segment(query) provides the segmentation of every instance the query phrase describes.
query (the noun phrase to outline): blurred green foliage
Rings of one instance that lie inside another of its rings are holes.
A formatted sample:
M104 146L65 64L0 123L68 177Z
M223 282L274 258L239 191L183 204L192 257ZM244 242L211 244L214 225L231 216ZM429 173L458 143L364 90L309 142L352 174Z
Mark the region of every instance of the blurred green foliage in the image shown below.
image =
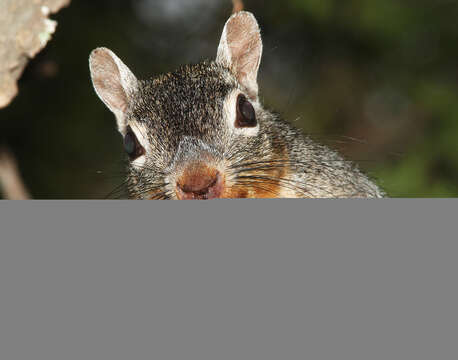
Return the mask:
M411 197L450 197L458 195L458 45L458 2L454 0L292 0L276 1L245 0L246 9L255 13L263 29L264 55L260 73L261 96L264 102L317 140L337 149L347 157L354 160L392 196ZM35 198L103 198L123 182L123 155L120 136L116 132L114 118L96 97L89 80L87 57L92 48L103 45L111 48L142 78L173 69L180 64L214 57L222 27L231 10L230 1L176 0L163 1L147 0L110 0L90 1L75 1L55 17L59 23L56 35L47 48L30 63L20 83L20 94L11 106L0 111L0 142L6 142L17 155L25 181ZM113 196L123 195L116 191Z
M356 39L364 49L370 49L370 56L366 58L362 68L356 73L357 77L367 80L371 74L376 78L366 89L369 93L371 88L382 87L388 84L392 90L404 96L410 111L396 120L408 123L405 129L398 128L399 132L406 131L396 142L400 153L399 158L378 161L369 167L390 195L419 197L442 196L456 196L458 192L458 94L457 52L458 28L456 21L458 14L458 2L447 0L432 1L360 0L345 1L331 0L293 0L294 9L304 13L324 35L340 30L339 38L343 39L347 52L341 60L347 63L342 66L347 67L359 62L362 52L353 50L351 44ZM382 127L390 119L379 117L378 126ZM389 109L389 93L383 99L387 102L384 107ZM386 137L385 142L389 143L391 139ZM379 107L380 113L385 112ZM314 114L318 119L320 114Z

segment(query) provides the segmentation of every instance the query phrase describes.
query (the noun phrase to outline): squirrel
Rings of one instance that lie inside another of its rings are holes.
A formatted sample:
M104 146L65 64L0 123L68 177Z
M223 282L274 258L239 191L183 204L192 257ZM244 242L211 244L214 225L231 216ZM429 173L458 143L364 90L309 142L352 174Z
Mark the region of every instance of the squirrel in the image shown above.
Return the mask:
M334 151L313 141L278 115L265 109L259 100L257 78L263 47L258 23L253 14L245 10L234 14L227 20L222 33L215 60L182 66L178 70L147 80L138 80L128 67L108 48L96 48L90 53L89 64L92 82L97 95L116 117L118 130L123 136L125 150L129 159L127 174L128 197L135 199L201 199L224 198L338 198L347 197L376 198L385 196L384 192L351 162L345 160Z

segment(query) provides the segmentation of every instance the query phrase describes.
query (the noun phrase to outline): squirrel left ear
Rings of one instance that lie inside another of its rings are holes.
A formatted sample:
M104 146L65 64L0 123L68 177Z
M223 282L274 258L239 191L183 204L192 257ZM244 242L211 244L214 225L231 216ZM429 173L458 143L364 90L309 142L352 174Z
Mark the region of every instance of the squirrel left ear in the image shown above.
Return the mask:
M132 97L138 89L138 82L135 76L125 64L109 49L101 47L93 50L90 55L89 62L91 76L94 88L97 94L107 107L115 114L117 121L119 131L125 136L127 123L125 118L125 114Z
M244 11L240 11L231 16L226 23L219 43L216 61L221 64L229 68L233 73L241 85L245 87L250 98L254 100L258 97L257 75L260 63L262 52L262 43L259 26L255 18L252 13Z

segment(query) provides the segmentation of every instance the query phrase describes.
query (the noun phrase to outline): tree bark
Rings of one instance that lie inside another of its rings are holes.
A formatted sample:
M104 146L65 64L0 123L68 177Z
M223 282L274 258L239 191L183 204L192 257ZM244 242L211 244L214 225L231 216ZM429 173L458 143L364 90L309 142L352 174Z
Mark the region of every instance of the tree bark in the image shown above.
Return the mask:
M49 19L49 15L68 5L71 0L0 0L0 109L9 105L18 92L17 81L21 75L28 61L36 55L47 44L55 30L57 22ZM22 180L14 157L8 149L0 147L0 187L6 199L26 199L30 197L28 192Z
M55 20L51 20L47 17L70 3L70 0L0 0L0 109L7 106L18 93L17 80L21 75L29 59L32 58L47 44L55 30L57 24Z

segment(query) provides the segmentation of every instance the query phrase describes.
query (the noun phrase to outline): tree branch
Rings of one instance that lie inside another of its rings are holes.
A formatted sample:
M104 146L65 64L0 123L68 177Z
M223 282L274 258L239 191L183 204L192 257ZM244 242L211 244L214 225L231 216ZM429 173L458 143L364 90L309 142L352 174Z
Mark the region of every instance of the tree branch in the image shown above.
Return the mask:
M5 147L0 148L0 189L2 190L4 198L12 200L20 200L29 199L30 195L22 181L15 159L12 153Z
M243 10L244 9L244 5L242 0L232 0L233 4L233 9L232 13L235 13Z

